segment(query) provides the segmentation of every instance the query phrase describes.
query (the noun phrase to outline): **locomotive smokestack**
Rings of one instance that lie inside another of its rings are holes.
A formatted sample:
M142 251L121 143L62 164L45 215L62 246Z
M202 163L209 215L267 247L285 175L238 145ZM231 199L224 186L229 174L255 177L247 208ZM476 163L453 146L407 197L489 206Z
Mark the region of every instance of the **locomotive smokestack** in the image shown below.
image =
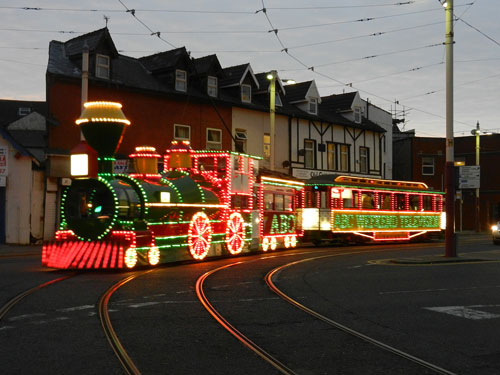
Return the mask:
M113 173L113 167L114 155L122 140L125 129L125 125L130 125L130 121L125 116L121 109L122 105L120 103L102 101L88 102L84 104L84 108L80 116L76 121L89 145L98 152L99 164L99 173Z

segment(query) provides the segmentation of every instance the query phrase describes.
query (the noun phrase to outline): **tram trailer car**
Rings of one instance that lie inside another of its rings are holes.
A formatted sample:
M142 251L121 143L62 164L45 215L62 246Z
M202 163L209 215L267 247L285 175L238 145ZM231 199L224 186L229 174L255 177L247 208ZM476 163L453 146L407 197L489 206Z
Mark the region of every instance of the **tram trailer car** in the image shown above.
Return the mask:
M445 229L446 219L443 210L444 193L430 190L425 183L418 182L386 180L370 178L336 175L321 175L307 181L305 189L305 206L301 213L299 228L304 231L304 241L310 241L317 245L326 242L360 242L407 241L424 238L430 234L440 234Z
M220 255L296 246L301 233L297 227L296 208L303 204L304 184L295 179L258 172L259 157L227 151L193 151L187 141L180 142L174 141L163 157L163 172L157 172L160 156L153 147L138 147L130 157L134 166L134 174L114 174L112 163L124 130L119 137L107 128L117 126L109 112L116 112L117 103L96 102L88 104L87 111L108 111L107 116L95 114L85 116L85 110L78 121L86 120L80 126L89 144L99 155L99 172L97 176L74 178L71 185L65 189L62 196L60 229L55 233L55 240L44 244L42 252L42 264L48 267L66 269L128 269L136 267L189 259L199 260ZM109 145L103 146L101 131L110 135ZM115 119L124 118L121 108Z

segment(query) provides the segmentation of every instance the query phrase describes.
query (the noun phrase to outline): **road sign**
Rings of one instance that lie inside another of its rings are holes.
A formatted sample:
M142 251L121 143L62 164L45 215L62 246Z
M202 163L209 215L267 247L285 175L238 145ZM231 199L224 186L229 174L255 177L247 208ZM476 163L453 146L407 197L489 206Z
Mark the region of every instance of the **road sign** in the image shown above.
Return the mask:
M475 189L480 188L480 166L459 166L459 189Z

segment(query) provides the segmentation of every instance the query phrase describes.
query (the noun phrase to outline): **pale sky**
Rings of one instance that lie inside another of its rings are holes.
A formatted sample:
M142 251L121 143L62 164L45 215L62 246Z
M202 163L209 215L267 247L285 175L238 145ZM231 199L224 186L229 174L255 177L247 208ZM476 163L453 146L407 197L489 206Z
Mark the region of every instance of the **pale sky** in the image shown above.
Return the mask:
M249 62L255 73L276 69L281 77L298 81L315 80L322 96L357 90L363 98L388 111L406 111L406 129L415 129L419 136L445 137L445 35L445 12L438 0L204 0L95 0L81 1L57 0L0 0L0 99L45 100L45 77L49 41L54 40L64 41L106 26L104 16L109 17L108 27L118 50L124 55L139 57L183 46L195 57L216 53L223 68ZM500 130L498 111L500 89L500 0L455 0L455 15L461 19L455 21L454 70L454 136L469 135L478 120L483 130ZM125 9L135 9L135 17ZM160 31L160 37L150 34ZM268 30L277 29L277 34Z

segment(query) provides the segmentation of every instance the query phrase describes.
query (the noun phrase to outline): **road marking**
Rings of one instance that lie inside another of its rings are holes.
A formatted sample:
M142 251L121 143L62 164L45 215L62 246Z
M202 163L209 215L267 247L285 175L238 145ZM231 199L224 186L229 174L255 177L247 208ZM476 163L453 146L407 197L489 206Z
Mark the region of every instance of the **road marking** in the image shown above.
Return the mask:
M7 320L12 321L16 321L24 319L29 319L29 318L45 316L47 314L41 313L36 313L32 314L26 314L12 317Z
M470 306L445 306L441 307L423 307L428 310L447 314L467 319L474 320L479 320L500 318L500 315L487 312L471 308ZM471 307L498 307L498 305L474 305Z
M70 312L84 310L91 309L95 308L95 305L84 305L80 306L73 307L61 309L59 309L55 311L64 312Z
M379 295L392 294L416 293L435 292L465 290L485 289L490 288L500 288L500 285L492 285L490 286L471 287L461 288L443 288L431 289L409 290L391 291L383 292L379 292Z

